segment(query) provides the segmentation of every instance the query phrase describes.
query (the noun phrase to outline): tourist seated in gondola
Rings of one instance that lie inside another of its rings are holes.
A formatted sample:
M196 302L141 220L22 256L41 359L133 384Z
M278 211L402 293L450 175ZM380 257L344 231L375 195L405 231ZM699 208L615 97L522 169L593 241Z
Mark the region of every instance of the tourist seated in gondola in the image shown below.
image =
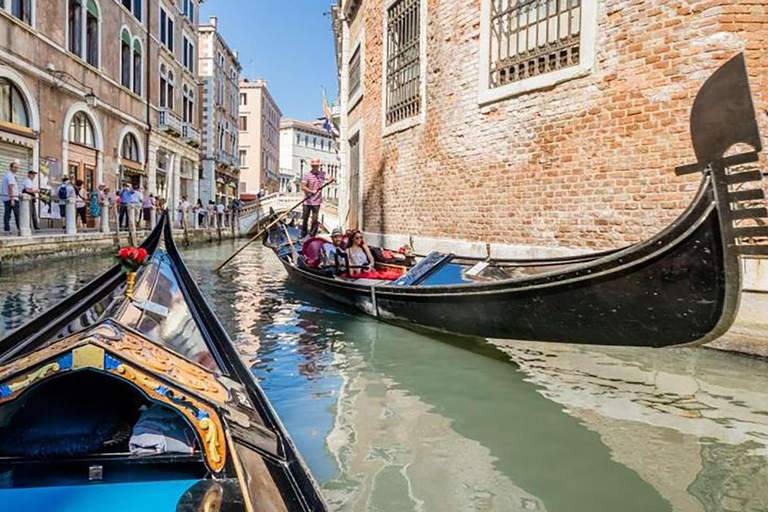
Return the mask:
M350 240L350 245L347 252L349 263L349 275L354 277L362 273L367 273L372 271L374 267L374 258L369 248L363 239L363 235L358 229L352 233Z
M343 231L339 228L335 228L331 234L331 242L325 243L322 248L321 252L322 256L322 267L329 271L335 275L339 275L345 272L347 267L346 260L346 253L342 247L343 235Z

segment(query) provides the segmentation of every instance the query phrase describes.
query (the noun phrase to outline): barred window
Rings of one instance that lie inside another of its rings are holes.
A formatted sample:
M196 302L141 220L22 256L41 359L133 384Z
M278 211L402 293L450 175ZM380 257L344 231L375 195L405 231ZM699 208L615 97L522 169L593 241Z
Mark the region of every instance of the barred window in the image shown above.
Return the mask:
M361 81L361 50L362 46L360 44L354 52L350 61L349 68L349 98L353 98L360 89Z
M554 71L579 65L581 51L580 42L582 1L578 0L491 0L491 23L489 85L491 89Z
M414 116L420 113L421 109L420 82L420 0L397 0L387 9L387 55L386 124L389 125Z

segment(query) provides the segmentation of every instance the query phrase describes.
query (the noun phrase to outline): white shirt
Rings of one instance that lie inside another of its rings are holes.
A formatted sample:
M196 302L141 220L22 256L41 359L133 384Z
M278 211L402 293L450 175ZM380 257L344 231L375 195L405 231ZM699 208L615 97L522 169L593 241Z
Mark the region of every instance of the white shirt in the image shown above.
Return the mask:
M185 201L182 201L179 206L179 210L184 213L186 213L187 212L189 207L189 203Z
M133 194L131 203L138 203L141 205L143 202L144 195L139 191L137 189Z
M223 204L218 204L217 206L216 204L216 209L217 213L224 213L225 207Z
M0 188L0 195L3 201L8 201L12 199L12 198L9 194L11 185L15 186L14 187L14 194L13 198L18 198L19 194L18 185L15 177L13 173L9 170L4 177L2 181Z
M22 187L22 191L29 189L30 190L36 189L34 182L28 176L24 181Z

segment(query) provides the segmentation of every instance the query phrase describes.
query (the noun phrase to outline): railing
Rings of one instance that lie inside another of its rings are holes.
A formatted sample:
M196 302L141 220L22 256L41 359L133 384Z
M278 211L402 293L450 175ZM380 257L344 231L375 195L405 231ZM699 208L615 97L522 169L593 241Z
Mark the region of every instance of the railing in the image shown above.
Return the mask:
M201 134L199 130L189 123L185 123L182 127L182 137L184 141L189 144L197 147L201 146Z
M221 150L214 151L214 159L218 162L229 166L233 168L238 168L239 166L238 157Z
M182 119L170 109L164 107L160 109L158 123L161 130L180 135L182 134Z

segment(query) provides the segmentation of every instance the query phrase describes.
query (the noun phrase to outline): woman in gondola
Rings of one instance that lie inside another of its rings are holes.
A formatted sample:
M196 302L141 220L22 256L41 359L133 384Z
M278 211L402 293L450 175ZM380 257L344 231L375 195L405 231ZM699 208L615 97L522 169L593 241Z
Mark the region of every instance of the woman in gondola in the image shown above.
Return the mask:
M350 237L350 246L347 251L350 268L349 270L350 276L355 276L363 272L372 272L374 259L369 248L365 243L362 233L358 230L355 230Z

